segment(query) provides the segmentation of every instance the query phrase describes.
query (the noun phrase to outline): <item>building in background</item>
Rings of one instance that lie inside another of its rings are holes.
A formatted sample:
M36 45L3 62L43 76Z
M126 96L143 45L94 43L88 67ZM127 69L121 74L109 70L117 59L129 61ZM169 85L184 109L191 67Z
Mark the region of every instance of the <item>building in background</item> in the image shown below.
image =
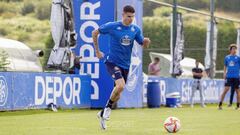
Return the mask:
M9 63L6 67L6 71L14 71L33 72L43 72L42 66L38 57L43 55L43 52L39 51L35 51L31 50L28 46L21 42L9 39L0 38L0 52L6 52L7 58L8 63Z
M169 72L170 66L172 59L171 55L169 54L158 53L150 52L149 54L152 61L155 57L158 57L160 60L160 76L163 77L171 77L171 73ZM180 62L180 64L182 68L183 73L178 77L185 78L192 78L193 74L192 76L192 68L196 67L195 66L195 62L196 60L192 58L186 57ZM199 67L202 69L204 69L206 68L202 65L204 64L199 63Z

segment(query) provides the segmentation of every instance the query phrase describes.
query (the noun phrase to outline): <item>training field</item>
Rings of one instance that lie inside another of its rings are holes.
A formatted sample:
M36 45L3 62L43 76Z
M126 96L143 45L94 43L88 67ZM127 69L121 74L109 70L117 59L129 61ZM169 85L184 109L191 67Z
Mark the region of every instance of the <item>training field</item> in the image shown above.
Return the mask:
M169 116L177 116L181 121L182 129L176 134L183 135L240 135L240 110L234 110L232 107L228 108L224 105L224 110L218 111L215 105L208 105L208 108L200 108L198 105L193 108L186 107L177 109L164 108L156 109L150 109L146 108L142 109L121 109L113 110L110 121L107 123L109 128L105 131L100 130L98 121L96 117L97 110L61 110L56 113L45 110L32 110L28 111L6 112L0 112L0 135L99 135L158 135L169 134L164 129L162 125L165 118Z

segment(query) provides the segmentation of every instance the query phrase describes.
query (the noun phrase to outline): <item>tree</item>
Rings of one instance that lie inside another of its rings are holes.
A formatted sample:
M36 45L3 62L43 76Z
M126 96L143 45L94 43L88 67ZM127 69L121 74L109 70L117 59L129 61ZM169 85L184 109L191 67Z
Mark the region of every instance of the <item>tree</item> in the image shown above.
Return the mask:
M1 49L0 58L0 71L7 71L7 68L10 63L8 60L8 55L6 51L2 50Z

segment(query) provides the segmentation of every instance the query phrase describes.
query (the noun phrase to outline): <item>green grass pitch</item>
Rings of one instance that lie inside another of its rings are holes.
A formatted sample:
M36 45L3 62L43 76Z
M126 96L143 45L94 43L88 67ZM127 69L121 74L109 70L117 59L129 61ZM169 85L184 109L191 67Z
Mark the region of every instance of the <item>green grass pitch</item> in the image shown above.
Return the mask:
M217 110L216 105L208 105L208 108L200 108L198 105L193 108L186 106L182 108L175 109L162 107L158 109L150 109L146 108L140 109L118 109L112 111L111 120L107 122L108 128L106 131L101 130L96 116L97 110L90 110L86 109L78 110L61 110L57 112L53 112L46 110L34 110L10 112L0 112L0 135L163 135L168 134L163 127L163 121L169 116L177 116L181 121L181 130L175 134L182 135L240 135L240 111L224 106L223 110Z

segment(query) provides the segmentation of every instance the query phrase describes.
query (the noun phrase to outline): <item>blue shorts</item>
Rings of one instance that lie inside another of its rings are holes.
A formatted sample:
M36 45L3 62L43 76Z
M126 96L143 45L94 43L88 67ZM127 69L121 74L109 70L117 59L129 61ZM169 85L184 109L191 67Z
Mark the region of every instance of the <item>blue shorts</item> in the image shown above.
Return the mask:
M114 63L106 61L105 63L107 70L111 76L113 80L117 80L121 78L123 78L125 81L126 83L129 70L128 69L124 69L118 66Z
M239 78L226 78L225 82L225 86L229 86L227 87L232 86L236 89L240 88L239 87Z

